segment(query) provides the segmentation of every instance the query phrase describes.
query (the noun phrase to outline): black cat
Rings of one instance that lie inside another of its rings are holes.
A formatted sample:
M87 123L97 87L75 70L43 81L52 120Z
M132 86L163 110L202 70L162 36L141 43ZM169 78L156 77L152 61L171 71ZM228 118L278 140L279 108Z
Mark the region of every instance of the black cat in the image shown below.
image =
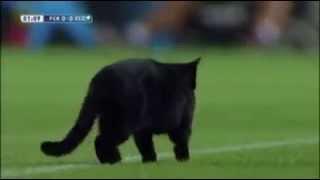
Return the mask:
M180 63L176 64L162 63L156 61L152 59L130 59L107 66L97 73L91 81L87 95L84 100L81 110L75 125L63 140L58 142L45 142L41 144L41 149L46 155L61 156L72 152L83 140L90 130L96 118L99 120L99 134L96 138L95 143L96 154L101 163L108 163L112 164L120 161L121 157L118 148L119 145L128 139L130 135L134 135L134 140L137 147L142 156L142 161L147 162L156 161L157 159L152 137L155 134L167 133L170 139L174 144L174 152L177 160L182 161L189 159L189 149L188 144L191 133L193 114L195 104L196 72L200 58L188 63Z

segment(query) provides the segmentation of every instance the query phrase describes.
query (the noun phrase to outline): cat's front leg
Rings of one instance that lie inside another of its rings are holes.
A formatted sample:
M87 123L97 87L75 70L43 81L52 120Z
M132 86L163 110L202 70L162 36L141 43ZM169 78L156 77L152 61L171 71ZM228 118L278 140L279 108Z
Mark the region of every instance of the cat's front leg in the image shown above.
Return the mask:
M134 140L137 147L142 157L142 162L146 163L149 162L153 162L157 161L156 153L155 151L154 144L152 138L152 133L145 131L147 132L141 132L134 134Z

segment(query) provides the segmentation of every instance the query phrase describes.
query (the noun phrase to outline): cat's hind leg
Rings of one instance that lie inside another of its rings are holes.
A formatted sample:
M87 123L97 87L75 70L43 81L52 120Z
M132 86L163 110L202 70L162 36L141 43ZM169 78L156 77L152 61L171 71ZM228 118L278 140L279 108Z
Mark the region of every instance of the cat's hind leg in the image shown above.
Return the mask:
M96 137L95 144L95 148L96 154L100 163L106 163L113 164L118 162L121 161L121 156L117 146L115 146L109 143L108 140L108 139L101 135L100 135Z
M157 161L156 153L155 151L154 144L152 138L152 133L151 133L147 131L141 131L143 132L138 132L134 134L134 140L137 147L142 157L142 162L146 163L149 162L153 162Z
M188 147L189 139L191 134L191 130L188 128L177 128L168 133L170 139L174 144L174 148L175 158L179 161L184 161L189 160L190 157L189 152L189 145Z
M113 164L118 162L121 161L121 156L119 151L118 146L124 142L129 138L129 135L123 131L119 127L119 126L109 121L109 122L106 121L106 117L102 116L99 123L100 127L100 135L96 137L95 144L95 148L96 154L98 158L101 163L106 163Z

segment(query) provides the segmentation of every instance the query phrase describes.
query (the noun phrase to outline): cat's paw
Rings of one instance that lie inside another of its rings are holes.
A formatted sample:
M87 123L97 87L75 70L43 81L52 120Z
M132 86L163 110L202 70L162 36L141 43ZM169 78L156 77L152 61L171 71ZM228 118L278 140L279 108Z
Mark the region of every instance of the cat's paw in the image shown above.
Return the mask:
M143 156L142 158L142 162L145 163L150 163L158 161L157 160L157 158L155 154L148 156Z
M150 163L157 162L157 159L144 159L143 158L142 163Z
M184 147L175 147L174 151L175 153L175 157L177 161L182 162L188 161L190 158L189 152L188 148Z
M110 164L112 165L117 163L121 161L121 157L119 156L113 156L107 155L109 156L103 155L99 154L101 155L97 155L98 157L99 162L102 164Z
M191 158L187 156L176 156L176 160L180 162L185 162L189 160Z
M41 150L44 154L52 156L60 156L64 154L62 150L61 145L59 142L43 142L41 145Z
M108 163L109 164L113 164L117 163L121 161L121 156L119 151L117 150L109 150L103 149L105 150L100 149L96 149L96 154L98 159L100 163L104 164Z

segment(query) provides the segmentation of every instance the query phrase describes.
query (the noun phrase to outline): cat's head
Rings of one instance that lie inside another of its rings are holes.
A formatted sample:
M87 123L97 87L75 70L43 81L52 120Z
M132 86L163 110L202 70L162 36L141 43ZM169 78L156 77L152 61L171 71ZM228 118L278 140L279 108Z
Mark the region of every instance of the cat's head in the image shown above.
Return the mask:
M189 88L193 90L196 89L196 85L197 69L199 63L201 59L201 57L199 57L192 61L187 63L179 64L176 66L174 66L178 68L175 68L176 72L174 73L176 74L175 77L176 77L174 81L175 81L176 85L180 87L180 88L183 87Z
M198 57L190 62L184 63L160 63L155 61L161 68L162 66L165 73L166 71L164 78L165 78L165 82L168 83L169 87L179 89L185 89L185 88L194 90L195 88L196 90L196 84L197 68L199 63L202 57Z
M197 70L198 64L200 63L201 57L199 57L189 63L187 63L186 73L186 77L185 77L188 83L189 82L190 84L192 89L195 89L196 88L196 84Z

